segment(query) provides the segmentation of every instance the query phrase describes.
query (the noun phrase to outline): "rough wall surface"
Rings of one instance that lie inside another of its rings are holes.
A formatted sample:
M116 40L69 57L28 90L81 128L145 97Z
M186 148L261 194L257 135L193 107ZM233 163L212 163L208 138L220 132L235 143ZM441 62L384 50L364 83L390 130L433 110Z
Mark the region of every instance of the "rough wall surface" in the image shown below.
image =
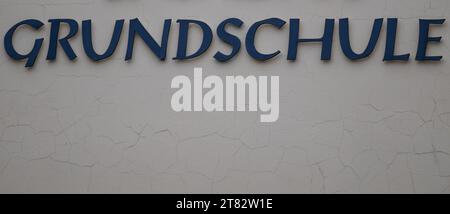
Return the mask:
M23 30L15 36L17 49L28 50L37 36L45 38L44 47L33 69L27 70L22 62L15 62L6 55L2 43L0 54L0 193L258 193L450 193L450 173L450 41L448 24L433 29L431 34L444 35L442 45L430 47L430 52L445 56L441 63L382 63L385 38L381 37L376 50L368 60L351 62L343 57L335 34L332 60L327 63L320 61L320 45L300 46L298 60L293 63L286 61L288 29L278 30L266 27L256 41L262 50L280 49L282 54L269 62L259 63L251 59L243 49L233 61L222 65L211 58L217 50L226 50L227 46L215 38L209 51L198 59L181 63L170 60L176 52L177 26L174 21L179 18L195 18L207 22L213 29L225 18L238 17L245 21L243 29L232 31L243 38L250 23L266 18L277 17L287 20L292 17L301 17L304 36L317 37L322 34L324 18L350 17L353 48L360 50L366 45L373 19L379 17L399 17L398 51L416 53L419 18L447 18L450 14L450 0L148 0L0 0L0 32L2 36L12 25L28 17L44 21L54 18L92 19L96 48L103 49L109 41L115 20L139 18L156 38L160 37L164 18L173 18L167 61L161 62L137 39L133 61L125 63L126 33L112 59L98 63L91 62L83 52L81 34L70 41L79 57L71 63L60 49L55 63L46 62L45 56L48 43L49 25L39 32ZM195 66L202 66L205 74L226 75L280 75L280 118L275 124L261 124L257 113L174 113L170 107L170 81L177 74L191 75ZM199 43L198 36L192 35L192 47Z

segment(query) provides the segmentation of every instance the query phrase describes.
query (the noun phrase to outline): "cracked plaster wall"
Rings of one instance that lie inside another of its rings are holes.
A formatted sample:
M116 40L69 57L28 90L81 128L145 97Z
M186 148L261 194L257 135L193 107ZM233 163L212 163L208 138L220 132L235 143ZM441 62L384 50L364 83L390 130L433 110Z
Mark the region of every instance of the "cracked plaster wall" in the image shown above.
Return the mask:
M286 27L282 31L266 28L256 41L262 50L281 49L282 55L267 63L255 63L243 50L234 60L225 64L216 63L212 57L216 51L227 48L215 39L209 51L201 58L183 63L171 61L160 62L137 40L134 57L130 64L123 61L126 44L124 33L115 55L105 62L93 63L84 56L80 35L71 41L78 56L77 62L70 62L59 50L57 62L45 62L49 26L40 32L23 30L16 35L15 42L19 50L27 50L36 36L47 38L33 70L27 71L22 63L11 61L0 46L0 193L274 193L450 193L450 103L449 26L434 27L432 33L445 36L441 46L432 46L430 51L444 56L442 63L382 63L384 40L382 36L376 50L369 59L359 62L348 62L341 53L336 35L334 40L332 62L320 62L320 45L300 46L298 59L294 64L286 61L288 31ZM62 17L93 20L95 45L99 49L105 48L115 20L139 17L157 39L160 35L164 18L195 18L206 21L214 29L221 20L237 16L245 21L244 29L255 21L270 17L301 17L304 36L317 37L322 34L324 17L350 17L352 45L360 51L366 44L373 19L377 17L399 17L398 51L416 53L418 18L449 18L450 0L159 0L0 0L0 34L4 34L10 26L26 18L46 19ZM261 124L256 113L173 113L170 107L170 79L176 75L191 75L195 66L203 66L205 74L228 75L280 75L280 119L274 124ZM177 25L173 22L168 53L169 60L176 52ZM242 39L245 35L245 30L233 30ZM191 48L200 42L193 36Z

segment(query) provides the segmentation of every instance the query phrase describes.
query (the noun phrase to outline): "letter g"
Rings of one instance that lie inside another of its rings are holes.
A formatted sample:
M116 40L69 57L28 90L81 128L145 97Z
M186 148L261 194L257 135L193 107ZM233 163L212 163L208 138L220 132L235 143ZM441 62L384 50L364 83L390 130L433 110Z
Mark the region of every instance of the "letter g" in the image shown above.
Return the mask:
M38 55L44 39L43 38L37 39L36 39L32 50L28 53L24 55L21 54L16 51L13 46L13 41L12 41L14 33L18 27L22 25L26 25L30 26L34 29L37 30L41 28L44 24L41 21L33 19L28 19L18 23L9 29L4 38L4 45L6 53L13 59L16 60L20 60L27 59L27 61L25 67L32 67Z

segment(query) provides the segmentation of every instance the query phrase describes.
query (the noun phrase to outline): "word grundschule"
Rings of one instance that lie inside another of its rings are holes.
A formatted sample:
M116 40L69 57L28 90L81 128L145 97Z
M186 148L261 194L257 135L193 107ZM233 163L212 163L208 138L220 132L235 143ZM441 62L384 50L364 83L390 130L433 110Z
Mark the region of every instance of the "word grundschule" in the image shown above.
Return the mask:
M264 114L260 116L260 122L274 122L278 120L279 114L279 76L247 76L225 76L225 84L219 76L208 76L203 79L202 68L194 68L193 83L188 76L180 75L173 78L171 84L171 89L179 89L172 95L171 106L175 112L188 111L248 111L260 111ZM352 50L349 32L350 25L348 18L342 18L337 21L339 25L339 42L343 54L350 60L359 60L369 57L377 45L384 24L386 21L386 41L383 61L409 61L410 53L397 54L396 49L398 18L379 18L374 20L367 46L360 54ZM209 48L213 40L213 32L208 24L199 20L177 19L179 29L176 54L172 60L186 60L198 57L205 53ZM300 31L300 19L292 18L289 22L289 31L287 61L296 61L298 48L301 44L314 42L321 44L321 60L330 60L331 56L336 20L332 19L325 19L323 35L319 38L302 38ZM170 31L172 24L171 18L164 21L160 42L157 42L137 18L129 20L127 47L125 55L125 61L132 60L133 52L136 37L140 37L157 58L164 62L166 58ZM47 55L46 59L53 62L56 58L59 45L70 60L74 60L77 56L69 41L79 32L79 23L73 19L49 19L50 29ZM18 28L28 27L40 32L45 23L35 19L28 19L19 22L10 28L4 36L4 47L7 54L14 60L26 60L25 67L32 67L37 59L43 44L44 38L35 39L34 44L28 53L19 53L15 48L13 43L14 37ZM104 53L98 53L94 48L92 34L92 20L82 20L81 25L82 43L85 54L93 61L105 60L113 55L119 43L125 23L124 19L116 20L109 44ZM229 27L243 28L244 22L237 18L230 18L220 22L216 29L216 36L224 43L230 46L230 51L219 50L214 55L214 59L220 62L226 62L235 57L241 48L241 38L228 32ZM263 53L255 46L255 39L261 26L270 26L281 30L287 22L279 18L269 18L250 24L245 37L245 48L249 56L258 61L266 61L280 54L280 50L275 50L270 53ZM417 50L415 54L415 61L439 61L444 57L429 55L426 48L430 42L440 42L442 38L430 36L430 26L435 25L442 25L446 19L418 19ZM194 25L201 30L201 43L194 53L187 53L189 29ZM61 36L60 29L62 25L66 25L69 29L67 34ZM270 82L270 96L268 91Z
M386 21L386 43L383 61L409 61L410 53L396 54L395 48L398 20L397 18L378 18L374 20L368 44L364 51L357 53L352 49L349 31L349 18L342 18L338 20L339 26L339 38L340 46L344 55L351 60L359 60L370 56L374 50L380 36L382 27ZM213 33L209 25L199 20L177 19L179 30L177 52L173 60L185 60L195 58L203 54L210 46L213 40ZM289 22L289 34L287 60L296 61L298 46L303 43L317 42L321 44L321 60L330 60L331 58L335 19L325 19L323 36L319 38L303 38L300 34L300 19L292 18ZM79 32L79 23L73 19L50 19L49 45L46 59L53 62L56 58L59 45L70 60L74 60L77 56L71 46L70 39ZM159 43L151 36L138 18L129 20L127 47L124 60L132 60L135 36L142 38L148 48L161 60L165 60L172 20L165 19L161 37ZM28 19L19 22L10 28L4 37L4 46L7 54L14 60L26 60L25 67L32 67L40 52L44 38L35 39L34 44L28 53L18 53L14 47L13 39L17 29L23 27L30 27L37 31L44 29L44 23L35 19ZM107 50L100 54L94 48L92 36L92 25L91 20L82 20L81 25L81 31L84 51L87 56L94 61L104 60L110 57L115 51L120 39L124 26L125 20L116 20L113 32ZM241 39L227 31L228 27L243 28L244 22L237 18L230 18L220 22L216 30L216 34L219 39L230 46L231 51L219 51L215 53L214 59L221 62L226 62L234 57L240 51ZM279 18L269 18L250 24L245 37L245 47L249 56L260 61L266 61L280 54L279 49L267 54L259 51L254 42L259 28L264 25L271 26L281 30L287 22ZM415 61L440 61L443 56L431 56L427 54L427 45L431 42L440 42L442 37L433 37L429 35L430 27L434 25L442 25L446 19L418 19L419 28ZM202 43L194 53L187 53L189 29L194 24L202 30ZM60 36L60 28L63 24L69 26L69 31L67 35Z

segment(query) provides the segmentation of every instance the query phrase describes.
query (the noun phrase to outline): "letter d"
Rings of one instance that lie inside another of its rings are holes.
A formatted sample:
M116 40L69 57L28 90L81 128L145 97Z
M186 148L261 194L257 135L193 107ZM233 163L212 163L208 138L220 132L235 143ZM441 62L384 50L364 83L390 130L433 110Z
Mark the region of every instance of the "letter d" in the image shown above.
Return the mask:
M205 23L201 21L195 20L187 20L181 19L183 20L177 20L177 24L178 22L180 27L179 30L179 36L178 43L177 56L172 59L176 60L180 60L191 59L201 55L202 54L208 49L212 41L213 34L209 26ZM203 36L202 42L200 47L195 53L188 56L187 55L187 50L188 34L190 23L198 25L202 30Z

